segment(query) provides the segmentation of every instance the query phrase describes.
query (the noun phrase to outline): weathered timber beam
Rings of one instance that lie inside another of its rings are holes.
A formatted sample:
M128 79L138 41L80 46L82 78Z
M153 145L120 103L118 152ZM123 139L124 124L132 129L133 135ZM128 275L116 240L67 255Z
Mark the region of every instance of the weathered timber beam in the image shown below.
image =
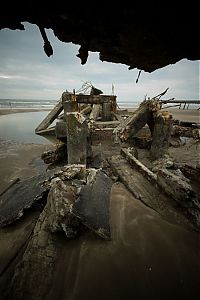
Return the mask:
M35 130L36 133L40 132L39 131L47 129L50 124L56 119L63 109L63 106L61 101L59 101L56 105L45 118L39 125Z
M162 104L171 103L182 103L185 104L183 103L194 104L199 104L200 106L200 100L162 100L161 102Z
M109 102L115 102L116 100L116 96L104 95L76 95L76 99L77 103L81 103L94 104L101 104Z
M96 128L107 128L105 127L110 128L115 128L121 123L118 121L96 121L94 124Z
M152 119L153 115L152 108L154 104L153 103L155 102L149 101L146 102L141 104L139 108L134 112L134 114L125 120L115 129L113 133L117 135L121 140L125 140L130 136L132 136L133 137L142 127Z
M154 184L157 184L157 178L156 174L151 171L145 166L135 157L132 154L129 148L128 149L124 148L122 148L121 151L121 155L135 168L143 175L149 180L147 181L149 181Z
M49 128L35 132L39 135L41 135L44 136L42 135L47 136L45 135L51 136L55 136L55 127L51 127Z

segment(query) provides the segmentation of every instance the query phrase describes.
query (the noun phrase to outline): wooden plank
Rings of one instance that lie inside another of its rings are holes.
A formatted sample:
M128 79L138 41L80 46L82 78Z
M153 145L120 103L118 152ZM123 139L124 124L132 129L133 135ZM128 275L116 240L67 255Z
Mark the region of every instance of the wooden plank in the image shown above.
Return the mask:
M55 106L49 113L45 118L38 126L35 130L36 133L40 132L39 131L47 129L50 124L56 119L63 109L63 106L61 101L59 101Z
M137 158L133 156L129 148L122 148L121 151L121 153L126 160L135 168L143 175L152 183L156 185L157 185L157 178L156 174L151 171L138 160Z
M55 127L51 127L43 130L39 130L41 131L36 132L36 134L44 136L43 135L55 136Z
M116 135L116 139L118 137L123 141L127 140L129 136L134 137L141 128L151 120L153 115L152 110L152 102L149 101L142 103L138 109L134 112L134 114L125 120L114 130L114 134Z
M102 104L108 102L116 102L116 96L108 95L76 95L76 99L77 103L81 103L94 104Z

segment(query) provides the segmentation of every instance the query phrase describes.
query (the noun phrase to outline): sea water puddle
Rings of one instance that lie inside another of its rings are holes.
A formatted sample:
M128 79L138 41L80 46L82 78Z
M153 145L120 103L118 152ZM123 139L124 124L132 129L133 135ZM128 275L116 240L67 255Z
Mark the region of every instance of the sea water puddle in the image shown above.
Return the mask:
M48 144L53 143L48 139L46 138L35 134L35 129L47 115L49 111L43 111L39 112L33 112L19 113L4 115L0 116L0 138L8 140L12 140L20 142L31 143Z

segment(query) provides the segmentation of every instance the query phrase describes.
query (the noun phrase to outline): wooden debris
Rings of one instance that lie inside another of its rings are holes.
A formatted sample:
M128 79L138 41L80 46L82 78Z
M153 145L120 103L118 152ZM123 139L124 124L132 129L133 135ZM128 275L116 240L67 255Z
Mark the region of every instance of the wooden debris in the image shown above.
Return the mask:
M35 130L35 133L38 133L39 131L47 129L50 124L56 119L63 109L63 106L61 101L59 101L53 109L49 113L45 118L38 126Z
M152 119L153 119L153 111L159 110L159 103L157 100L151 101L153 100L146 100L141 103L140 107L136 110L132 116L127 119L116 128L113 132L114 134L118 135L121 141L125 141L130 137L134 137L140 129Z
M146 167L133 155L132 148L122 148L121 151L121 153L126 160L135 168L142 174L151 182L154 184L157 184L157 179L156 175L152 172Z

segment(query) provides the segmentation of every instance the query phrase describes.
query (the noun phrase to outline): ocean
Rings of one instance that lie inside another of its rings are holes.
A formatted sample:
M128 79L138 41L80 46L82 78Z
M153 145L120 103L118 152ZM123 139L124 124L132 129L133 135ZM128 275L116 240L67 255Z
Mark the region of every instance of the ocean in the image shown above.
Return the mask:
M19 108L23 108L42 109L51 109L55 106L58 101L59 100L43 100L23 99L0 99L0 109L3 108L15 108L15 109ZM117 103L118 107L123 108L138 108L141 103L142 102L128 101L117 101ZM191 109L197 109L199 108L199 104L190 104L189 107ZM166 104L168 105L164 105L163 108L166 106L166 107L171 105L173 104ZM181 106L181 110L184 106L184 105L183 103ZM187 108L187 104L186 107L184 108Z
M58 101L59 100L42 100L24 99L0 99L0 109L3 108L33 108L37 109L41 108L46 109L52 109Z

